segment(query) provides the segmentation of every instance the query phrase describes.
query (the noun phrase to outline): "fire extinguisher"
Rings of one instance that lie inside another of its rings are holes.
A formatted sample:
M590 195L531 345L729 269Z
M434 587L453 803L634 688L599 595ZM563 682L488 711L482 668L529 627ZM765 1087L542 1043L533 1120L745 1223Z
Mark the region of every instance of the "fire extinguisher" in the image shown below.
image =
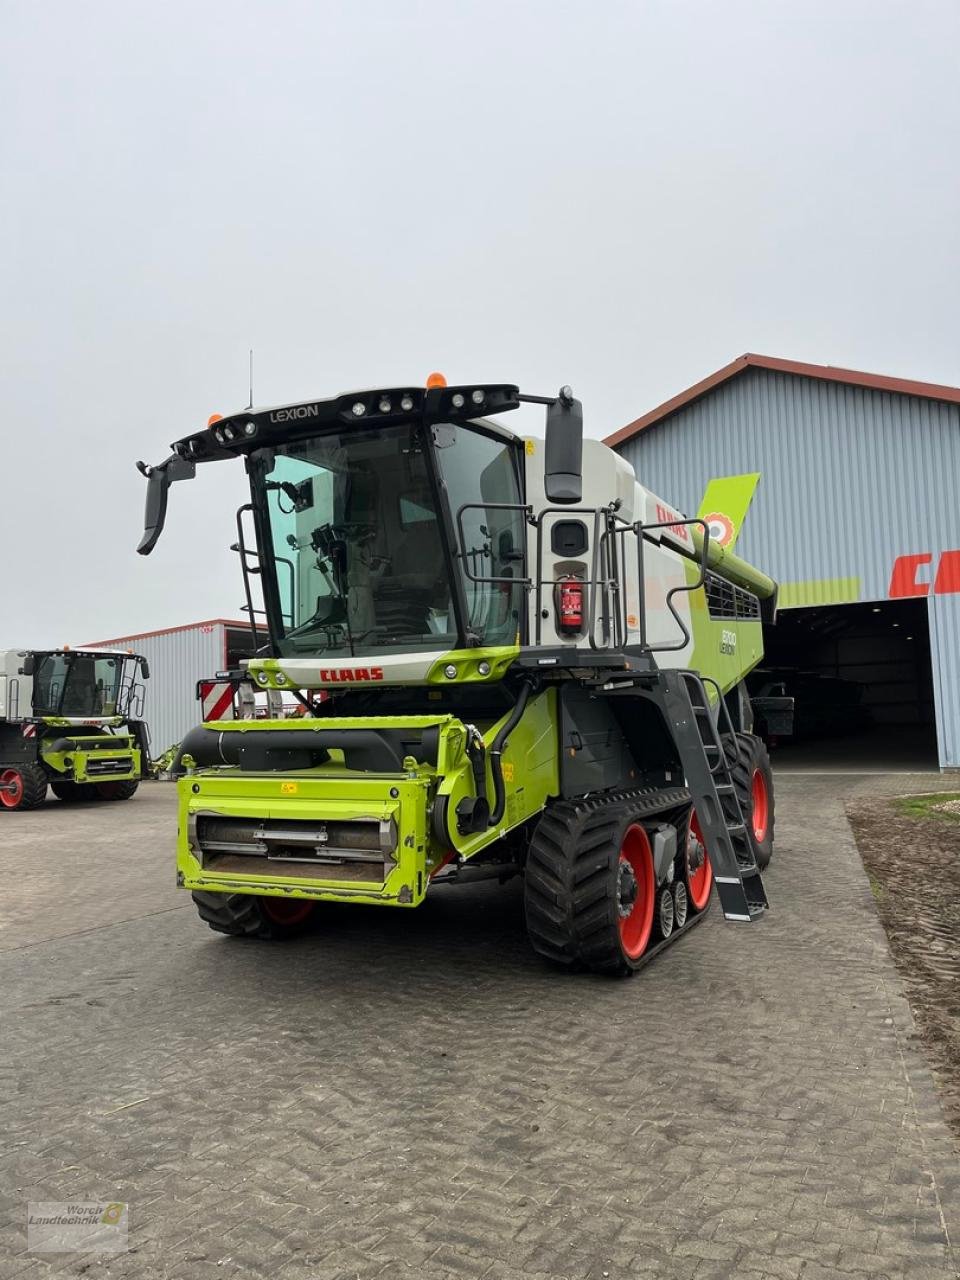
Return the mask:
M556 600L557 630L564 634L577 634L583 631L583 579L571 576L562 579L557 583Z

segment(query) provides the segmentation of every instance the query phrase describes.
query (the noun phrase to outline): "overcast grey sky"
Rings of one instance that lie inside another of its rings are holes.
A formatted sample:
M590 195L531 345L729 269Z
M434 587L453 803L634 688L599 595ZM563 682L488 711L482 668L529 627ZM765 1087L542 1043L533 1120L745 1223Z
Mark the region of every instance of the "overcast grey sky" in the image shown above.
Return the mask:
M256 401L267 404L422 378L438 367L452 380L514 381L541 394L569 381L583 400L589 433L608 433L746 350L960 384L960 185L958 175L960 4L930 0L566 3L550 0L321 0L293 3L0 0L0 393L0 645L75 643L237 612L242 593L232 542L234 510L244 493L241 465L211 466L171 492L167 531L151 558L136 557L144 493L134 460L160 461L173 439L246 402L247 347L256 348Z

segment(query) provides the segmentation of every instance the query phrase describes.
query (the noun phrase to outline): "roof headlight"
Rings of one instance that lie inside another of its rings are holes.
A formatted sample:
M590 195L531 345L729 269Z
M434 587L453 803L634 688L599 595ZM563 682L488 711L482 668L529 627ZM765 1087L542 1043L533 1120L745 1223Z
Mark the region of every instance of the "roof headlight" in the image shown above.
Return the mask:
M352 405L352 412L357 418L364 416L366 411L366 407L364 403L359 400Z
M483 390L479 389L475 389L471 394L471 399L474 404L479 405L483 403L485 398L485 394Z
M380 412L386 414L390 413L392 408L391 401L386 396L380 399L378 407Z
M244 432L248 437L254 435L257 430L257 424L252 421L248 421L245 425Z
M451 400L452 407L459 409L464 407L465 402L465 398L462 393L457 392L452 395Z
M410 412L414 406L414 402L412 396L406 395L401 398L400 405L401 409L405 412Z

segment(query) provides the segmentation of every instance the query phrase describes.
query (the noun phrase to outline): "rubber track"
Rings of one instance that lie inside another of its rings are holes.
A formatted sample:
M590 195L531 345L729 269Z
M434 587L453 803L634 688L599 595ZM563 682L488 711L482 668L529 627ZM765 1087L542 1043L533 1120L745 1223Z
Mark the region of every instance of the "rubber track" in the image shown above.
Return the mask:
M600 972L621 972L638 966L626 965L619 947L611 893L612 864L619 856L619 834L628 822L653 817L680 817L690 804L689 793L683 788L627 791L550 804L542 816L529 846L525 874L525 901L528 936L535 950L547 959L565 966L581 965ZM686 932L689 924L668 939Z

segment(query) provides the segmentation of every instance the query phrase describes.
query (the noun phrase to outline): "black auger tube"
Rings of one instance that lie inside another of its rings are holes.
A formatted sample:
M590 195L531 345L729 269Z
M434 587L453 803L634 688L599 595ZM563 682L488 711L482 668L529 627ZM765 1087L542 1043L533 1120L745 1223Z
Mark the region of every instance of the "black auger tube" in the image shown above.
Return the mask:
M342 749L348 766L370 772L399 773L403 771L403 760L395 745L379 732L368 729L250 729L226 731L218 731L199 725L190 730L181 743L171 769L172 776L179 777L185 772L181 759L189 754L199 766L244 765L249 769L276 768L277 764L268 764L249 760L258 747L261 752L305 752L325 760L330 749ZM241 753L249 753L246 763Z
M236 763L226 759L219 750L223 734L207 729L201 724L189 730L179 745L169 771L173 778L179 778L186 772L181 760L184 755L190 755L198 764L209 765Z
M505 792L502 773L501 757L509 736L519 722L523 714L533 686L529 681L524 681L521 686L516 703L507 721L496 736L490 750L490 762L494 788L494 806L488 821L488 826L493 827L499 824L503 816L505 808Z

